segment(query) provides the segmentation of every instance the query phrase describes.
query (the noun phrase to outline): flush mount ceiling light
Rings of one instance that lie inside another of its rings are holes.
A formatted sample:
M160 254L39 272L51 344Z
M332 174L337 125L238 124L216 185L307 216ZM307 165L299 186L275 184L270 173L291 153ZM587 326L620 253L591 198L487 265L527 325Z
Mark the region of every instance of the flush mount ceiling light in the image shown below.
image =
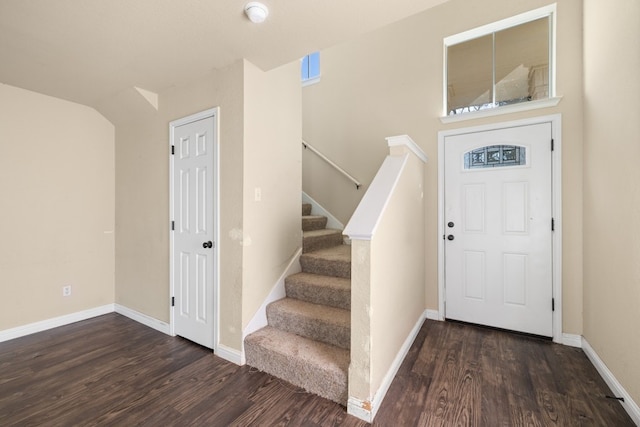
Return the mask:
M269 13L267 6L259 2L248 2L245 7L244 10L248 18L254 23L260 23L264 21L267 17Z

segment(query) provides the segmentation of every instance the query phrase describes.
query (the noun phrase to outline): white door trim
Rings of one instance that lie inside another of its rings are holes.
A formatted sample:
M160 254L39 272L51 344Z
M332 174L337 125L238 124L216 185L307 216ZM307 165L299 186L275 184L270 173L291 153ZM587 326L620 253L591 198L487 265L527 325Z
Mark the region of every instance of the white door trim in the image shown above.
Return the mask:
M555 302L555 309L553 313L553 342L563 343L562 328L562 212L562 164L561 115L555 114L546 116L534 117L520 120L442 131L438 132L438 284L439 320L445 320L445 264L444 260L445 248L443 236L446 234L444 224L445 219L444 212L444 193L445 187L444 160L444 145L445 137L477 132L544 123L551 123L551 130L554 143L554 150L552 154L552 215L555 221L555 230L552 237L553 283L553 290L552 294Z
M219 200L220 190L220 170L219 166L220 162L219 149L219 107L216 107L179 119L170 122L169 125L169 187L170 196L169 205L169 219L170 249L169 253L170 281L169 293L170 313L170 323L169 327L171 336L175 336L174 307L171 307L171 297L175 295L174 272L174 235L171 231L171 223L175 220L174 209L174 182L173 178L174 166L174 156L171 155L171 147L175 145L174 140L174 128L196 121L208 118L213 117L215 123L214 158L213 171L214 169L214 192L213 201L214 209L213 240L217 246L215 251L214 260L213 290L214 296L214 332L213 340L214 346L213 351L217 353L219 342L219 313L220 301L219 297L220 253L219 246L220 210Z

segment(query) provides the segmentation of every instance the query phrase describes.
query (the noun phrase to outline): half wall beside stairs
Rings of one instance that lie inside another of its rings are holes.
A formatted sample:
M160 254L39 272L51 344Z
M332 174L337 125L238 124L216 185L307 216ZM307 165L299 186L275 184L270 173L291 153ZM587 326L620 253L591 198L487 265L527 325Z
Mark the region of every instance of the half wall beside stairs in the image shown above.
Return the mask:
M423 196L424 168L427 158L419 147L407 136L387 138L390 151L343 233L351 239L352 252L351 363L349 374L349 391L348 412L367 421L372 421L419 327L424 319L425 295L424 285L425 281L424 202Z

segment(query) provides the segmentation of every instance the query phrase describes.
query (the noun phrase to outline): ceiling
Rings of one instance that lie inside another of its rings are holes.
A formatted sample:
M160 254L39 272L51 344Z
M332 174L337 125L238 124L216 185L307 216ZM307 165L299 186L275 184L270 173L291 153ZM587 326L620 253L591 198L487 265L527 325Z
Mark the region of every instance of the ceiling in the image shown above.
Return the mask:
M268 70L297 59L310 52L336 44L430 8L447 0L262 0L270 8L270 15L263 24L252 24L243 13L246 0L0 0L0 82L94 107L100 110L106 105L117 103L123 92L135 87L156 93L231 64L243 57L262 69Z

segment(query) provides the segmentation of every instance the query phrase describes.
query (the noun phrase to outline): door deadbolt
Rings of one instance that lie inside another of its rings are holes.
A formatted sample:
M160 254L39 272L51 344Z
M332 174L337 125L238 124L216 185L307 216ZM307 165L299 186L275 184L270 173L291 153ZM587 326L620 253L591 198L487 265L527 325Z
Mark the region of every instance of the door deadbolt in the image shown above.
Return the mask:
M209 242L204 242L203 244L203 248L212 248L213 244L212 245L212 241L207 241Z
M453 223L455 222L448 222L447 226L450 228L453 228L455 224Z

